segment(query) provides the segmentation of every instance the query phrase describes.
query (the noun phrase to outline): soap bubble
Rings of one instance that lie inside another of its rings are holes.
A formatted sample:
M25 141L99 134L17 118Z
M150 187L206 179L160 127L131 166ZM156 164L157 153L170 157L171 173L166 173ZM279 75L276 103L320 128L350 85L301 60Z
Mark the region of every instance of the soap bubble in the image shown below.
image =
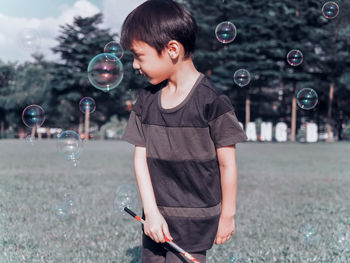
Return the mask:
M238 263L250 263L251 261L249 259L245 258L240 258L235 262Z
M30 128L35 128L39 127L44 123L45 119L45 113L42 107L32 104L34 105L30 105L25 108L22 113L22 119L25 125Z
M304 224L306 225L302 225L299 229L299 232L305 235L310 236L316 234L318 229L317 226L310 224Z
M119 59L115 56L109 53L101 53L103 54L96 55L90 62L88 66L88 78L90 82L94 87L103 91L107 92L115 88L119 85L123 78L123 65Z
M300 227L299 231L301 234L300 241L305 245L317 245L320 240L320 236L317 234L318 228L317 226L310 224L305 224Z
M317 104L318 102L318 97L317 92L310 88L305 88L303 89L302 89L298 92L296 97L298 106L302 109L307 110L313 109Z
M337 231L333 233L334 244L336 249L340 251L342 251L346 249L350 249L350 232L344 231Z
M93 98L89 97L85 97L81 99L79 103L79 107L81 112L84 113L88 110L90 114L91 113L94 112L96 108L95 100Z
M237 261L240 257L240 254L238 252L235 252L231 253L231 254L229 262L232 263L237 263Z
M238 86L242 87L248 85L251 79L251 76L249 72L245 69L238 69L234 74L234 81Z
M58 138L57 146L58 150L67 160L72 161L73 161L73 165L76 166L82 150L82 141L79 135L79 134L74 131L70 130L68 130L61 133L60 134Z
M326 17L328 19L332 19L336 17L338 15L339 11L339 6L334 2L327 2L323 5L322 10L322 12L325 18Z
M294 49L290 51L289 51L287 55L287 62L292 66L299 66L303 61L303 55L301 51L299 50Z
M63 203L58 203L54 205L54 212L57 217L61 220L65 220L67 219L69 215L69 211L67 205Z
M115 56L120 59L121 59L124 53L124 52L120 44L114 41L110 41L112 42L107 43L104 48L104 53L109 53Z
M25 139L26 143L31 144L29 145L34 145L35 139L35 137L31 135L27 135Z
M123 184L118 187L115 194L116 194L114 203L116 212L121 213L125 212L124 211L124 207L127 207L132 210L135 210L138 204L138 191L136 187L132 185L128 184Z
M17 36L17 40L20 47L24 49L29 51L33 51L39 48L40 44L40 39L38 34L36 30L31 28L25 28L21 30L20 30Z
M64 199L60 202L55 204L54 207L54 212L57 217L61 220L65 220L72 216L72 215L76 213L75 201L71 194L65 193L62 195L64 196L59 199Z
M234 24L229 21L226 21L219 24L218 24L215 30L215 34L218 41L225 44L232 42L235 38L237 34L237 30Z

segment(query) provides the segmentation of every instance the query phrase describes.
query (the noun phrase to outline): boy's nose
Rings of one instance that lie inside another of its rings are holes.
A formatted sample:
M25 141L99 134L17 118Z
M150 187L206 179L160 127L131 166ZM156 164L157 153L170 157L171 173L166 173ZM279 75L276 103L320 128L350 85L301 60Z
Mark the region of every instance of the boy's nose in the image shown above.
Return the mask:
M136 70L139 70L140 68L139 62L138 64L134 58L133 64L133 68Z

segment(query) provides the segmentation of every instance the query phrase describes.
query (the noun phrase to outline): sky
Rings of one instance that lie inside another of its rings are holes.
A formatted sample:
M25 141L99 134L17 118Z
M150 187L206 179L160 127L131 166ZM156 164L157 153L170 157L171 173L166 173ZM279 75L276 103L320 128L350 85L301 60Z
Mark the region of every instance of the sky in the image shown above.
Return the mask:
M102 12L104 16L104 21L101 28L110 28L112 33L118 33L125 18L131 11L146 0L0 0L0 60L6 63L11 62L17 62L32 61L31 54L34 51L38 51L43 54L47 60L57 60L58 56L49 49L57 45L55 38L59 33L59 25L72 24L74 16L80 16L84 17L91 16L97 13Z

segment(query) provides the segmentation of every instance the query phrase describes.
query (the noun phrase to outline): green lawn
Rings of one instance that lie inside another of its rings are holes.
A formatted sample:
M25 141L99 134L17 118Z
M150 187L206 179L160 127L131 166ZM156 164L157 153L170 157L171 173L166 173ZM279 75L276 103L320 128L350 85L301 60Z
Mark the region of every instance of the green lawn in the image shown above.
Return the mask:
M0 262L52 262L135 263L140 262L141 227L139 223L128 215L118 214L114 209L115 190L122 184L136 184L133 169L133 146L120 141L91 141L86 143L78 167L74 167L56 152L56 140L36 142L33 146L23 140L0 140ZM215 246L208 253L208 263L225 262L350 262L350 143L319 143L315 144L285 143L244 143L237 145L237 160L239 175L236 223L236 234L225 245ZM63 201L64 194L69 194L73 201L73 213L64 218L57 216L55 206ZM313 229L309 235L300 232L306 228ZM135 212L141 213L141 202ZM239 258L235 261L233 256L238 254Z

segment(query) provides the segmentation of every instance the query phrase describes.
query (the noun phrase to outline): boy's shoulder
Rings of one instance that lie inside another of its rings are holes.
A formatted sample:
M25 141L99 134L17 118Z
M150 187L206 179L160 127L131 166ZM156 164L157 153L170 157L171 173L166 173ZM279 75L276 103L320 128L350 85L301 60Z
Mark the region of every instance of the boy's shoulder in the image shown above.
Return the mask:
M208 77L204 75L204 76L199 84L200 88L198 89L200 94L201 96L202 94L205 98L212 99L216 99L216 98L221 96L224 95L223 91L215 86L212 81Z

